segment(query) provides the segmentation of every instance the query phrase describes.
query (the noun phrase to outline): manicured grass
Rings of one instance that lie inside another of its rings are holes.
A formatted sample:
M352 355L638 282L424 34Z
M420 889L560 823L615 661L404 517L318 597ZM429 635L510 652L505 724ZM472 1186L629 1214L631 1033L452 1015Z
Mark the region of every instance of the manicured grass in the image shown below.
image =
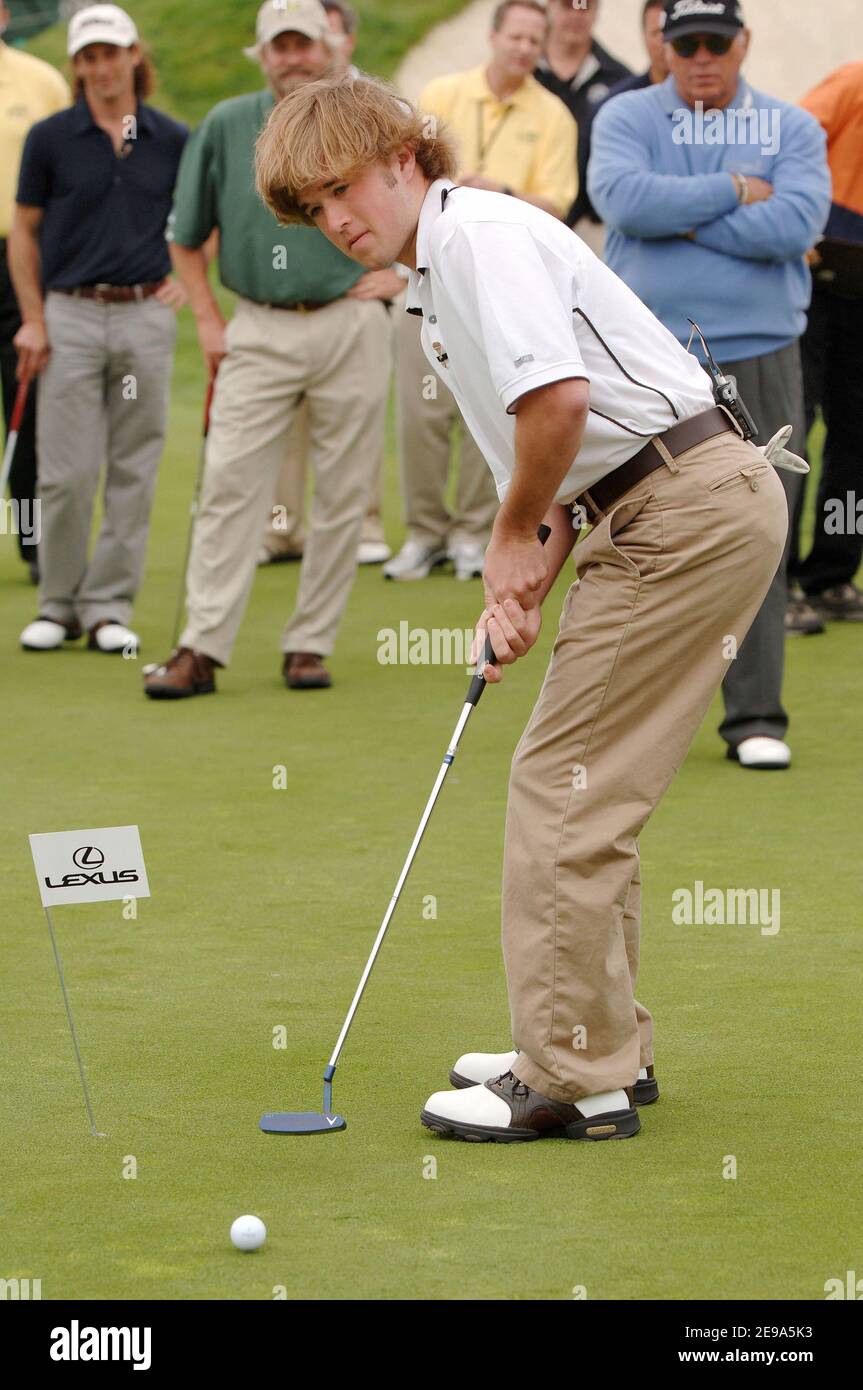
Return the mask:
M135 0L134 17L141 36L152 51L159 79L159 90L154 102L176 117L196 125L216 101L261 87L262 83L259 67L244 56L241 49L253 43L256 5L248 0L224 0L217 6L196 0L178 6L174 0ZM352 0L360 17L359 38L354 61L366 71L390 78L406 52L434 25L463 10L466 0ZM51 27L29 43L27 50L66 70L65 24Z
M260 572L235 655L215 698L163 705L142 698L139 664L74 650L41 656L18 651L16 634L37 609L8 537L0 540L4 745L0 782L5 810L4 853L2 1165L3 1277L42 1278L42 1298L268 1299L283 1285L289 1298L569 1299L580 1284L591 1299L822 1298L825 1280L859 1267L860 1147L853 1081L861 1069L858 786L863 744L859 714L860 631L834 626L825 637L789 642L786 693L796 765L784 776L750 775L723 761L713 708L681 773L644 835L645 904L641 994L655 1014L661 1103L642 1112L642 1133L630 1143L475 1146L440 1141L419 1126L418 1111L462 1050L508 1047L508 1012L498 942L500 852L509 758L540 684L566 585L549 598L541 646L486 697L466 734L344 1054L334 1093L347 1133L306 1140L262 1136L255 1127L263 1110L321 1107L321 1076L459 711L468 678L460 668L379 665L377 633L387 626L467 627L478 616L479 588L442 576L410 587L383 583L377 569L360 572L332 666L332 691L297 695L280 685L278 640L298 583L295 566ZM54 917L102 1139L90 1138L26 836L30 832L138 823L153 893L126 922L121 902L56 910ZM198 449L203 378L187 312L183 316L168 447L160 476L145 585L135 613L146 661L166 655ZM781 932L769 938L753 927L674 926L671 893L701 878L707 885L781 888ZM261 1253L243 1257L228 1244L231 1219L247 1210L263 1217L271 1235ZM403 535L391 439L386 472L386 524L393 545ZM738 1179L722 1180L726 1155L737 1157ZM287 790L272 789L276 766L287 767ZM422 916L427 894L437 897L437 920ZM137 1179L121 1176L128 1154L137 1158ZM286 1049L271 1046L277 1026L287 1029Z

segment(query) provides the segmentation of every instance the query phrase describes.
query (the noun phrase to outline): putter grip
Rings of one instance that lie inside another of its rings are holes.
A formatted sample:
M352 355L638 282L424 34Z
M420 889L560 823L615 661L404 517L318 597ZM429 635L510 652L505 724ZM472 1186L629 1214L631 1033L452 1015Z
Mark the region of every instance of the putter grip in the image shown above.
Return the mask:
M477 673L473 676L465 702L476 706L486 686L486 681L482 674ZM497 664L490 638L487 634L481 662L478 666L478 672L481 672L486 664ZM546 543L551 533L550 527L542 523L538 530L538 537L542 545Z

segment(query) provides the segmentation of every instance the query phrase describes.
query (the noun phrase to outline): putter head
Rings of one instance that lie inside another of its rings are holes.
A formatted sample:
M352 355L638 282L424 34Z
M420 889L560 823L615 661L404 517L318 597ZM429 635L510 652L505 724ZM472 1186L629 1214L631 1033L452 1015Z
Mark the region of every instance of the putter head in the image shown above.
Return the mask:
M262 1116L258 1127L265 1133L290 1134L310 1134L335 1132L347 1128L344 1116L311 1112L272 1112Z

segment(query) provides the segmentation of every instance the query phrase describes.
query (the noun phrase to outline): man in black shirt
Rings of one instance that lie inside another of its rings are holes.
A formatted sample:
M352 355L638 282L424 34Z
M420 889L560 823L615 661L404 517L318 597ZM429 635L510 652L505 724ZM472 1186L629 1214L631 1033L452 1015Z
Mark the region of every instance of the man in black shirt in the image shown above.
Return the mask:
M547 49L535 72L536 79L564 101L577 123L579 132L578 155L579 191L566 221L572 228L585 215L595 222L600 221L589 200L586 185L586 173L590 149L590 128L594 112L616 83L631 75L630 69L610 55L592 36L601 0L548 0L550 27Z
M643 10L643 23L644 41L650 60L650 66L646 72L626 78L613 86L609 94L609 98L634 90L640 90L662 82L667 78L669 70L665 55L664 31L665 19L665 0L646 0Z
M153 78L131 17L115 5L94 5L76 13L69 24L68 47L75 78L74 105L32 126L23 151L15 213L9 247L11 271L23 323L15 337L19 378L41 375L37 407L37 433L42 524L39 617L21 632L22 647L37 651L56 649L88 632L90 650L136 655L139 639L129 627L132 605L143 571L150 511L165 431L169 384L176 330L175 310L186 300L181 288L166 279L171 265L164 233L187 129L145 103ZM97 488L105 470L104 517L94 553L88 561L88 545Z

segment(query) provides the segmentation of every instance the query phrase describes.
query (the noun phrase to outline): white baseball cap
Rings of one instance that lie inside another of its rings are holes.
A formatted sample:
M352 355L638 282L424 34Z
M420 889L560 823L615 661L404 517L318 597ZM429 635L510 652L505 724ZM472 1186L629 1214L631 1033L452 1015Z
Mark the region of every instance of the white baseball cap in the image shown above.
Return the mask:
M264 0L258 11L256 19L256 45L242 49L246 57L257 58L260 47L284 32L297 32L313 40L325 40L331 33L326 11L319 0Z
M138 31L131 17L118 6L111 4L96 4L80 10L74 14L69 23L67 37L67 53L70 58L90 43L104 43L122 47L129 47L139 41Z

